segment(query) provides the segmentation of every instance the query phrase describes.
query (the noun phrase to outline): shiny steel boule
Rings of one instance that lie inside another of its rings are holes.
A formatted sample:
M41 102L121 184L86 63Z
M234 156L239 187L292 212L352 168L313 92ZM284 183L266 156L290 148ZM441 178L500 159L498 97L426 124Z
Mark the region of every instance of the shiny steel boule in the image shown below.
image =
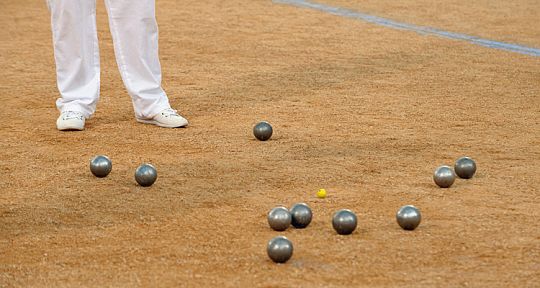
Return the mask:
M452 169L448 166L439 166L435 171L433 175L433 179L434 181L439 187L444 188L448 188L454 183L455 179L455 175Z
M271 125L267 122L263 121L256 124L253 129L253 133L256 138L261 141L265 141L271 138L271 137L273 133L273 129Z
M284 207L280 206L274 208L268 213L267 218L269 224L272 229L276 231L284 231L290 226L292 219L291 215L288 209Z
M474 160L469 157L461 157L455 162L454 169L457 176L463 179L468 179L472 178L476 171L476 164Z
M293 253L293 245L290 240L283 236L277 236L269 241L267 245L267 254L271 260L277 263L284 263L288 261L291 257Z
M343 235L347 235L352 233L356 229L357 225L357 217L353 211L347 209L343 209L336 212L333 216L332 223L333 227L338 234Z
M400 227L401 227L405 230L413 230L418 227L421 221L421 214L419 210L414 206L410 205L406 205L406 206L401 207L396 214L396 219Z
M90 160L90 169L93 175L100 178L105 177L111 172L112 168L112 163L110 159L106 156L102 155L99 155Z
M312 219L312 211L308 205L304 203L298 203L294 205L293 205L290 210L291 218L291 224L296 228L303 228L307 227L310 223Z
M143 164L137 168L135 172L135 179L138 184L144 187L147 187L153 185L157 178L157 171L155 167L153 165L149 164Z

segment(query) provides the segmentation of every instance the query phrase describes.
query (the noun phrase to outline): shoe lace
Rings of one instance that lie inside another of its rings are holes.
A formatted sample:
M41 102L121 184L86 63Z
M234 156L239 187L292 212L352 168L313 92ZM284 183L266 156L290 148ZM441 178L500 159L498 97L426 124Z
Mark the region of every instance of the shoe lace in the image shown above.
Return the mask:
M67 111L63 113L63 119L67 120L72 119L81 119L82 121L83 115L81 112L74 111Z
M162 115L166 117L174 116L178 116L180 115L176 112L178 111L171 108L168 108L162 111L161 112Z

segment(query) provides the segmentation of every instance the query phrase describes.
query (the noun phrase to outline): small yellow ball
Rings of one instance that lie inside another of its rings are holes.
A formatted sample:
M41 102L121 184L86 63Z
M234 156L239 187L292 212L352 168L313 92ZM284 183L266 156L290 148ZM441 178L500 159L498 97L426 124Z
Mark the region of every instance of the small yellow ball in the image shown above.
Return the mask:
M327 193L325 189L319 189L319 190L316 194L318 198L325 198L327 195Z

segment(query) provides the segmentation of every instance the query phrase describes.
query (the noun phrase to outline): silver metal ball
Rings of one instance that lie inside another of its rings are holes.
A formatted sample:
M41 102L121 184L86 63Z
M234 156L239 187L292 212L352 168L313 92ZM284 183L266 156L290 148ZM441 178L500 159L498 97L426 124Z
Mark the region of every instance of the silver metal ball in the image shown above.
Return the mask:
M343 209L336 212L333 216L332 223L333 227L338 234L343 235L347 235L352 233L356 229L357 225L357 217L353 211L347 209Z
M401 207L396 214L396 219L400 227L401 227L406 230L414 230L420 224L421 220L421 214L420 212L415 206L411 205L408 205Z
M283 236L277 236L269 241L267 245L267 254L271 260L277 263L284 263L288 261L291 257L293 253L293 245L290 240Z
M155 167L153 165L149 164L142 164L136 169L135 174L135 179L138 184L144 187L146 187L150 186L156 181L157 177L157 171Z
M265 141L271 138L271 137L273 133L273 129L271 125L267 122L263 121L256 124L253 129L253 133L256 138L261 141Z
M439 187L444 188L448 188L454 183L455 179L455 175L451 167L447 166L443 165L445 166L441 166L436 169L433 175L433 179L434 181Z
M312 211L308 205L304 203L297 203L291 207L290 212L292 218L291 223L295 228L303 228L307 227L310 223L312 219Z
M476 165L475 161L469 157L461 157L455 162L454 169L457 176L464 179L468 179L472 178L475 173L477 168Z
M274 208L268 213L267 218L269 224L272 229L276 231L284 231L290 226L292 219L291 215L288 209L284 207L280 206Z
M106 156L102 155L99 155L90 160L90 169L93 175L97 177L105 177L111 172L112 168L112 163L110 159Z

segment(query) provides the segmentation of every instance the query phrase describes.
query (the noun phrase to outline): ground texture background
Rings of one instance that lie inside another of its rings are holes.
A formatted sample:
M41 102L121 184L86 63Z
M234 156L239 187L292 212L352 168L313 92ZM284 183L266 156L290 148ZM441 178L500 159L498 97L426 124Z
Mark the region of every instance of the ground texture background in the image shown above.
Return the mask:
M540 278L540 176L540 58L480 47L462 42L394 30L354 20L265 1L156 1L164 84L173 105L191 121L188 129L169 130L135 123L130 102L117 71L104 5L98 0L98 22L102 60L102 100L84 132L62 133L55 130L57 92L48 13L44 1L3 0L0 12L0 87L1 91L0 156L0 287L128 286L317 287L439 287L450 286L495 287L538 287ZM390 1L324 1L328 3L406 22L539 47L539 1L444 1L405 1L401 6ZM314 209L314 221L306 230L270 231L264 215L277 204L290 205L301 200ZM449 189L438 189L431 180L433 169L467 154L477 160L479 171L473 180L459 180ZM272 263L265 254L266 241L277 235L287 235L295 245L294 257L285 266ZM338 236L332 231L330 217L339 208L351 208L359 215L359 228L352 236ZM395 222L394 213L404 204L413 204L421 209L424 219L417 231L405 233ZM154 163L160 179L150 188L138 187L133 178L134 169L143 162ZM115 164L108 178L96 179L88 170L88 160L96 154L107 154ZM257 142L251 135L252 126L259 120L270 120L276 131L270 142ZM330 197L318 200L314 194L320 188L327 188Z

